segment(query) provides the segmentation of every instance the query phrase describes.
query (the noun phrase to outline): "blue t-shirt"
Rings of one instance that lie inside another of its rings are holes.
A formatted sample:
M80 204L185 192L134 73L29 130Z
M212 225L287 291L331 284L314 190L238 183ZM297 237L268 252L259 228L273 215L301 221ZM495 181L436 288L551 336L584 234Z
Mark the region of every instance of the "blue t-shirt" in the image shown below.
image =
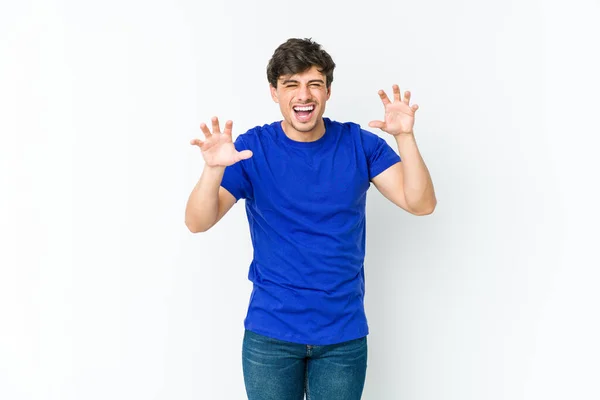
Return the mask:
M371 179L400 160L398 154L380 137L353 123L339 123L324 117L326 133L314 142L298 142L287 137L281 127L281 121L253 128L236 138L235 146L238 151L248 149L253 151L253 156L226 168L221 185L238 200L244 197L254 253L247 278L254 284L244 325L250 331L276 339L303 344L320 345L336 344L368 335L368 326L364 308L365 283L364 279L366 195Z

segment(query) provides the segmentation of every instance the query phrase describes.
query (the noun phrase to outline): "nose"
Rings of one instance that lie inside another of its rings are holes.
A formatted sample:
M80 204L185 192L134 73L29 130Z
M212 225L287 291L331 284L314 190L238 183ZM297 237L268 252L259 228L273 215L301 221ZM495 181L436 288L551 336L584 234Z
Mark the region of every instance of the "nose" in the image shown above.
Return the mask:
M297 95L297 99L300 101L304 101L308 100L311 96L310 95L310 91L308 85L301 84L298 88Z

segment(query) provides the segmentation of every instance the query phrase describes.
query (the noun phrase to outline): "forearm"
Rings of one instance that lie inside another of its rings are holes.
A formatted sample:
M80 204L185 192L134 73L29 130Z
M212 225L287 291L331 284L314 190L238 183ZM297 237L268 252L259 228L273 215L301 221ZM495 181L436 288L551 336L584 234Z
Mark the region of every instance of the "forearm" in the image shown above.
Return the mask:
M185 223L189 230L193 232L202 232L207 230L217 221L219 202L219 188L221 184L224 173L225 167L210 167L205 165L201 176L190 195L187 203L185 215Z
M415 138L413 134L402 134L395 137L402 162L404 175L403 189L406 201L409 208L418 214L428 214L433 212L437 202L431 177L427 167L418 149Z

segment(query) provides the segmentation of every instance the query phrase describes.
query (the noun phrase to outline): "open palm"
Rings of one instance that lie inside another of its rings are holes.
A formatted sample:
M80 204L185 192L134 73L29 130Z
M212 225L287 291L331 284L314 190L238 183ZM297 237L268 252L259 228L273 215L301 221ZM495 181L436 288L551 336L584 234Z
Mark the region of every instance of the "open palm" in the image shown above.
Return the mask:
M412 134L413 130L415 113L419 109L417 104L410 105L410 99L411 95L409 91L405 91L403 100L401 99L399 85L393 85L394 100L392 103L383 89L378 92L385 109L384 120L376 120L369 123L370 127L378 128L394 136L402 134Z
M212 117L212 126L213 132L211 133L206 124L202 123L200 127L205 136L205 140L193 139L190 144L198 146L201 150L206 165L213 166L222 166L224 167L232 165L242 160L250 158L253 153L249 150L237 151L233 143L232 136L232 121L227 121L223 133L220 132L219 122L217 117Z

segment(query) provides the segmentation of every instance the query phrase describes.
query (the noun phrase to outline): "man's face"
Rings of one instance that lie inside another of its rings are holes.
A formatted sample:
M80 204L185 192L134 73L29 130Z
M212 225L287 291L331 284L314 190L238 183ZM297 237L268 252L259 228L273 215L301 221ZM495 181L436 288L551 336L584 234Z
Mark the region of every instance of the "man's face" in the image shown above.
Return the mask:
M284 119L284 130L289 135L300 137L309 137L313 134L320 134L319 130L324 129L322 118L325 110L325 105L330 96L330 90L326 85L326 77L319 70L314 66L300 74L281 76L278 80L277 88L270 86L272 98L279 106Z

